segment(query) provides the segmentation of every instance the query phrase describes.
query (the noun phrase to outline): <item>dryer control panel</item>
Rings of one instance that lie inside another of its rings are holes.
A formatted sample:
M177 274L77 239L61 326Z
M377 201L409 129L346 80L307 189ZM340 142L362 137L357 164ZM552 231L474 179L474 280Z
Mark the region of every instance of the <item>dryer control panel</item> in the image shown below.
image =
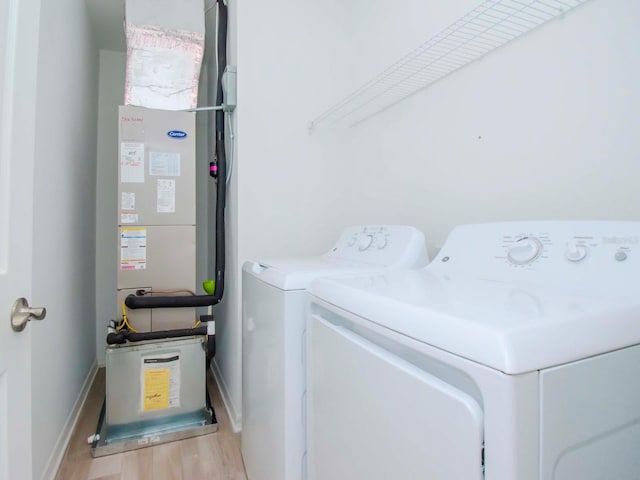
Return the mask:
M611 259L619 262L626 261L634 245L638 245L639 236L621 237L613 235L609 237L593 235L574 235L564 243L563 257L566 261L577 263L586 260L598 246L610 244L614 245L613 249L609 248ZM549 238L548 234L542 234L538 237L528 235L516 236L515 241L512 236L506 236L504 240L507 260L514 265L527 265L537 260L548 250L547 246L553 245L553 241Z
M640 281L640 222L596 221L525 221L517 222L491 223L459 226L453 230L431 266L435 270L451 273L463 273L474 277L504 281L517 279L542 280L548 284L587 284L609 288L625 289L627 284Z

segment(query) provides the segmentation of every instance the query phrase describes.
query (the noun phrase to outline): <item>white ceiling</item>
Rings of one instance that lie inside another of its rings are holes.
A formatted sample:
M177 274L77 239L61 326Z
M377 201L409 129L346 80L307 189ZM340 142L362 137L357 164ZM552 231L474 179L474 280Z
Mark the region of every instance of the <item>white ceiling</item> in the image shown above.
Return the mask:
M101 49L124 52L126 47L123 24L124 20L124 0L86 0L87 7L94 32L98 48Z

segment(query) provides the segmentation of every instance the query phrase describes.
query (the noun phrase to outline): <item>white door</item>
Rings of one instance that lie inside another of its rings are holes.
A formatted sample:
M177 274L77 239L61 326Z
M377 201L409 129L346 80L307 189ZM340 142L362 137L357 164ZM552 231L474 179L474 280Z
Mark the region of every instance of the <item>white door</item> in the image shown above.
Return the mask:
M14 332L10 324L11 308L18 297L30 298L32 279L32 251L33 187L36 75L38 51L39 12L40 0L0 0L0 7L0 480L17 479L32 479L31 457L31 331L33 324L20 333Z

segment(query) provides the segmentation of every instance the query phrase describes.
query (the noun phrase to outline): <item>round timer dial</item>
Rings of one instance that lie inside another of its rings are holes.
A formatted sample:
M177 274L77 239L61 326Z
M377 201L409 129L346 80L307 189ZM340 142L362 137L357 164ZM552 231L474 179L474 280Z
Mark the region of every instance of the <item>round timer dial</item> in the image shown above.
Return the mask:
M524 265L532 262L539 257L543 249L541 241L534 237L524 237L514 242L516 243L508 248L507 257L510 262L516 265Z

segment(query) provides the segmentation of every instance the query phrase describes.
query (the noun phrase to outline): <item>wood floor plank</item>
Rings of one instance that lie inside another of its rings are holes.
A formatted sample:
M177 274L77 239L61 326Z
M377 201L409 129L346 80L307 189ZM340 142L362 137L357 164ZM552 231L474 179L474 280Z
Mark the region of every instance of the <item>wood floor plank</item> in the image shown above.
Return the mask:
M90 446L86 442L87 436L94 433L105 392L105 370L100 369L91 388L55 480L206 480L210 479L223 480L247 480L240 452L240 435L233 431L213 376L208 374L207 383L218 420L218 432L207 435L93 459L90 453Z
M217 434L203 436L192 438L184 441L183 448L183 474L184 478L221 478L224 473L222 467L220 447L216 440Z
M240 474L245 475L245 471L240 449L235 435L227 434L223 434L217 437L220 447L222 458L221 458L223 470L226 474L236 475Z
M153 447L153 480L182 480L186 478L183 475L181 442L173 442L165 444L159 445Z
M88 459L84 461L72 461L70 462L66 461L62 463L55 480L88 480L91 463Z
M101 477L116 474L120 475L122 470L122 456L118 455L111 455L90 460L90 465L87 480L94 480Z
M141 449L133 450L122 454L122 463L121 480L127 480L152 479L153 448L143 448Z

